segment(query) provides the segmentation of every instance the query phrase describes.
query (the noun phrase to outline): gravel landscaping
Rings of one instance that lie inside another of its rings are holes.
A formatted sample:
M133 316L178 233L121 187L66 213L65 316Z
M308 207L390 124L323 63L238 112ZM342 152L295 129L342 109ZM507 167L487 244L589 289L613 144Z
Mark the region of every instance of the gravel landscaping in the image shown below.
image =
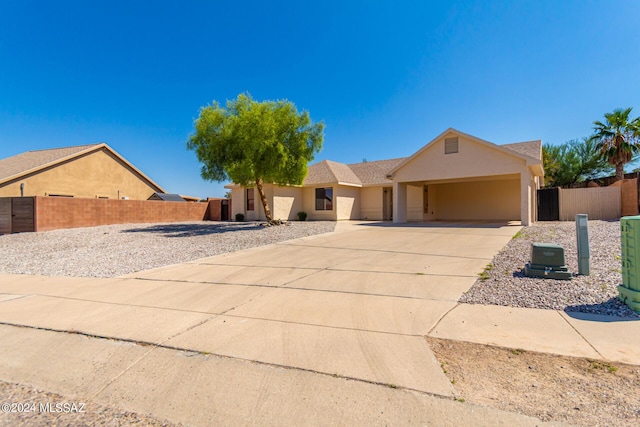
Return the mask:
M26 274L56 276L97 277L107 278L177 263L186 262L201 258L333 231L336 222L322 221L304 222L289 222L284 225L267 227L258 222L195 222L115 225L95 227L57 230L45 232L0 235L0 273Z
M603 221L593 220L589 222L590 260L590 276L578 276L575 222L539 222L534 225L523 228L495 257L484 273L459 301L465 303L549 309L618 316L630 318L640 318L638 315L617 299L618 294L617 286L622 283L621 262L620 221ZM524 265L530 260L531 242L555 243L564 247L566 262L574 277L570 280L560 280L524 277Z

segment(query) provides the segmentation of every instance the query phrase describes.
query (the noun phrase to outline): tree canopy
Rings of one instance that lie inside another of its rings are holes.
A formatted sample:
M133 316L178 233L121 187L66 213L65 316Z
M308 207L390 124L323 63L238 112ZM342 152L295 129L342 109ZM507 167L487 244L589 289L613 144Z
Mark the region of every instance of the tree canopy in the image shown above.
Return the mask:
M260 102L253 100L249 94L241 94L234 100L227 100L225 108L215 101L210 105L201 108L199 116L195 121L195 130L187 142L187 148L194 151L202 165L201 174L204 179L220 182L230 180L243 186L255 185L259 193L267 220L273 221L262 184L269 183L280 185L301 185L308 172L307 165L322 148L324 123L312 123L308 111L298 112L294 104L286 100Z
M624 165L632 161L634 157L640 150L640 117L633 119L629 118L632 108L630 107L626 109L617 109L610 113L604 114L605 122L594 121L594 134L590 139L596 142L601 154L609 163L616 168L616 178L621 181L624 177Z
M545 185L549 187L564 186L608 175L614 170L602 156L596 142L588 138L581 140L571 140L559 145L544 144L543 149L543 161L545 172Z

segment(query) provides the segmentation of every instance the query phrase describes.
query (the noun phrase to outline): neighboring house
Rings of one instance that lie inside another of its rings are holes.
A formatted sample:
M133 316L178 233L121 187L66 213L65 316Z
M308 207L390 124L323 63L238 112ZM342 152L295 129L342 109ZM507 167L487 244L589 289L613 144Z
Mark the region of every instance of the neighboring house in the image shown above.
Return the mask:
M265 195L276 219L296 219L297 212L306 211L309 220L392 220L396 222L440 220L479 220L520 221L524 226L536 221L536 190L540 188L544 176L541 141L524 142L500 146L453 129L449 128L410 157L353 164L345 164L327 160L311 165L303 186L287 186L265 185ZM264 212L256 188L246 188L233 184L225 187L232 190L232 217L241 212L247 220L264 220Z
M157 193L153 193L147 200L166 201L185 202L186 200L184 198L177 194Z
M77 197L88 198L146 200L155 193L166 193L163 189L117 153L105 143L43 150L31 151L0 160L0 197L41 196Z

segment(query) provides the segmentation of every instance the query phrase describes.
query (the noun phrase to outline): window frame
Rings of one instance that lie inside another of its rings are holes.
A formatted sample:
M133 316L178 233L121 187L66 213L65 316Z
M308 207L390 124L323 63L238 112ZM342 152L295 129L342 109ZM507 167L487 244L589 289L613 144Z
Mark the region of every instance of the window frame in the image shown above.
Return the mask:
M334 209L333 187L319 187L315 189L315 204L314 206L316 211L333 211ZM329 193L329 197L327 197L327 193Z
M255 211L255 193L254 188L247 188L245 193L246 197L246 210L249 211Z

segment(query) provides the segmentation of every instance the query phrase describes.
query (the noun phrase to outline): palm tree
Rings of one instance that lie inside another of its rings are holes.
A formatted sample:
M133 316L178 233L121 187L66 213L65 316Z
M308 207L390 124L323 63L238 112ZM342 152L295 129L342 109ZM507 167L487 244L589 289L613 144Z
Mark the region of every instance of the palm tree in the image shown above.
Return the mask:
M598 121L593 121L595 134L589 138L596 142L601 154L610 164L616 168L616 179L620 180L624 179L624 165L630 162L633 158L640 150L640 117L633 119L628 119L632 108L630 107L626 109L617 109L610 113L605 113L605 123Z

